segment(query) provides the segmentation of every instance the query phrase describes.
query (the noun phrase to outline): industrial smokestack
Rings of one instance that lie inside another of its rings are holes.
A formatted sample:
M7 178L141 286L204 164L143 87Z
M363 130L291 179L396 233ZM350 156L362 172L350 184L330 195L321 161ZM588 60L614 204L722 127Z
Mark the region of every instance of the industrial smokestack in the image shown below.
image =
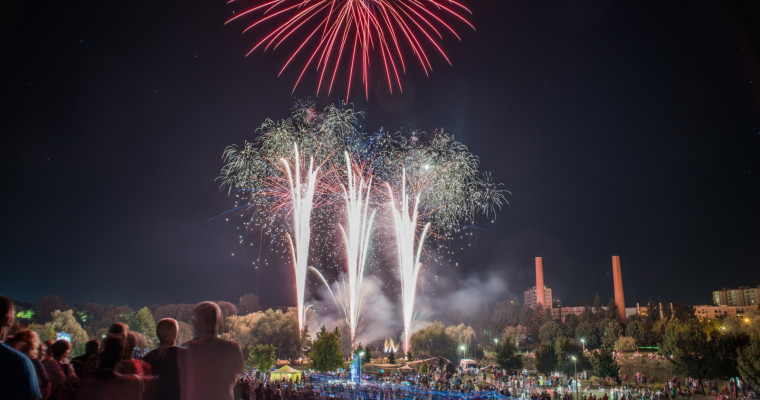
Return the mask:
M612 256L613 272L614 290L614 294L615 302L617 307L621 322L625 322L625 305L623 287L620 260L619 256L616 255Z
M542 308L546 307L545 303L544 282L543 270L542 261L542 257L535 257L536 279L536 299L537 304Z

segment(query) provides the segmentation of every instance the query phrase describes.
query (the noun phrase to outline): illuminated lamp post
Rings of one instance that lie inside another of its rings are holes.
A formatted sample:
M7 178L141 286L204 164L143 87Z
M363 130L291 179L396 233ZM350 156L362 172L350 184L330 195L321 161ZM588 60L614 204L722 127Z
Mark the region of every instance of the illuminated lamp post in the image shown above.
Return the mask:
M578 399L579 384L577 372L577 360L576 356L572 355L571 358L574 363L575 382L576 394L575 398Z

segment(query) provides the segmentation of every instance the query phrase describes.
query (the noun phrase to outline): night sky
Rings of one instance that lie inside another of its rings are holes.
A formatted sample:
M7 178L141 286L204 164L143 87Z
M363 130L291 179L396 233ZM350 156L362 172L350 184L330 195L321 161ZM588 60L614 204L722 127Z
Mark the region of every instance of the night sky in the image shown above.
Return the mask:
M501 297L522 297L522 290L534 284L533 257L543 255L546 284L567 304L599 294L605 302L612 294L611 255L620 254L628 305L654 298L705 305L716 288L760 284L760 4L756 2L526 1L462 0L472 8L476 32L458 24L462 43L448 36L444 44L454 66L432 53L434 71L428 79L414 62L407 70L404 95L390 95L381 83L371 89L368 102L360 90L350 99L367 114L367 129L446 129L466 145L512 194L494 222L480 220L483 229L458 256L457 278L500 276L507 284ZM0 292L28 303L55 292L71 303L98 302L138 306L158 302L194 302L207 299L234 300L258 287L251 257L237 242L237 231L222 219L207 220L233 206L216 181L224 147L250 138L264 118L287 118L296 98L312 98L321 107L339 101L345 90L315 98L314 71L292 95L296 69L275 78L288 53L280 51L243 57L261 32L241 34L243 24L222 25L239 6L222 1L45 2L12 0L0 6L2 167L2 223ZM294 304L287 266L281 262L259 272L261 301L268 305Z

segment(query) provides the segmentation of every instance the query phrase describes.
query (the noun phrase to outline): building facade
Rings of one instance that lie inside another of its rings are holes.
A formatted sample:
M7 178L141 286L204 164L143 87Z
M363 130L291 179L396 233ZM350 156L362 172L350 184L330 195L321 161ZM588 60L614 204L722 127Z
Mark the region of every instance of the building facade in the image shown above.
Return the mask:
M536 287L528 288L524 293L524 303L526 306L535 307L539 305L537 291ZM544 286L544 300L543 305L552 305L552 292L550 288ZM548 308L551 306L545 306Z
M743 317L745 313L751 310L757 310L759 305L739 306L730 306L724 305L720 306L710 305L703 305L701 306L695 306L695 316L701 319L716 319L726 317Z
M724 288L713 292L713 306L731 306L735 307L746 306L755 306L760 304L760 286L755 287L743 286L735 289Z

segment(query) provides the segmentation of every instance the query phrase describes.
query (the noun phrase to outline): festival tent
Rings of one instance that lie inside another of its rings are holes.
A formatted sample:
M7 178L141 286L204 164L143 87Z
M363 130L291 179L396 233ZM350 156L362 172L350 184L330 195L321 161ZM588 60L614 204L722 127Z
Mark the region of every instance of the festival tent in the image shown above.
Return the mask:
M270 373L270 379L272 380L285 379L287 380L294 379L292 380L301 379L301 371L293 368L288 365L286 365Z
M401 372L411 372L415 370L407 364L397 369Z

